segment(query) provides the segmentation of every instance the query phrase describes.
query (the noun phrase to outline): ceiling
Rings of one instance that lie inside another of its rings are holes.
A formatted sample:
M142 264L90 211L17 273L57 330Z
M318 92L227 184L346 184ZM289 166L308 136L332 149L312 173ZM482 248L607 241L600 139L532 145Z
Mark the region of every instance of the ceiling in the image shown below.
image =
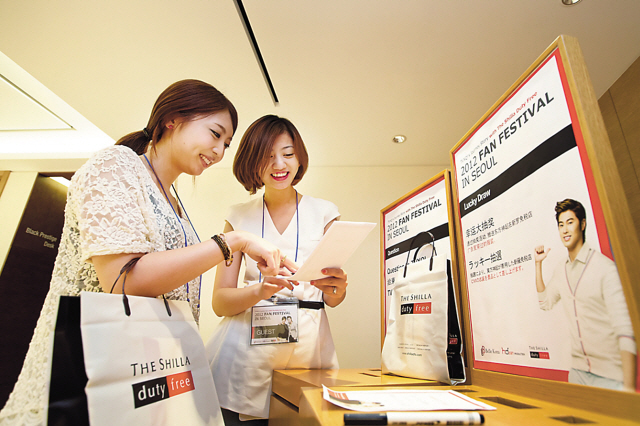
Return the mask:
M112 0L104 3L81 0L0 0L0 52L26 73L19 88L31 95L34 102L59 118L41 125L48 131L38 133L38 153L26 153L28 143L19 141L34 130L6 130L6 122L15 120L15 127L38 128L36 113L28 121L7 113L22 103L0 87L0 110L5 122L5 130L0 130L0 168L31 167L22 165L34 159L78 156L97 148L90 144L60 150L64 142L69 130L50 128L55 125L82 128L96 138L98 146L110 143L129 132L144 128L156 97L170 82L191 77L210 82L228 96L241 114L236 144L245 128L259 116L272 113L290 118L302 133L314 166L358 166L447 165L449 150L561 33L578 38L597 96L601 96L640 54L640 0L585 0L574 6L563 6L560 0L322 0L244 0L244 5L279 100L277 105L273 102L233 0ZM408 140L399 146L390 142L395 134L405 134ZM43 101L31 92L48 93L49 101ZM232 156L228 154L221 165L230 167Z

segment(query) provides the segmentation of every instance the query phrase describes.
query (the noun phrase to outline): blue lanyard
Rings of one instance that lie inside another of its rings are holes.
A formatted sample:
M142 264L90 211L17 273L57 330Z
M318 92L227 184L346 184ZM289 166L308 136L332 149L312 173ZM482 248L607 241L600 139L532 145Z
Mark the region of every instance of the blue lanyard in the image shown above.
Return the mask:
M298 205L299 203L297 190L295 190L296 194L296 225L297 229L296 238L296 248L294 261L297 262L298 251L299 245L299 222ZM261 236L264 240L264 233L265 211L265 197L263 193L263 197L262 222L262 232ZM259 282L261 282L261 271L259 274Z
M164 194L166 199L175 215L183 231L185 242L184 248L188 246L187 234L185 230L181 219L174 208L162 183L145 153L143 156L149 165L155 176ZM176 189L173 184L171 186L180 205L187 218L196 237L199 243L201 241L190 219L184 206L179 197ZM186 283L187 295L187 301L190 302L189 291L189 283ZM199 280L199 295L201 288L202 275L200 275ZM198 308L200 308L200 303L198 300Z

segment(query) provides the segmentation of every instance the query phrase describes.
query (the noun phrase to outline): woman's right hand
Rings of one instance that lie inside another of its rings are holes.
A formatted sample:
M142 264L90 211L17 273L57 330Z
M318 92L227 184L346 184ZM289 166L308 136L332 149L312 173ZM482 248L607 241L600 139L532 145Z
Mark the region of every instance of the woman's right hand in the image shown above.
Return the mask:
M227 222L223 231L226 240L235 256L231 266L217 268L212 299L212 307L217 316L231 316L239 314L262 300L269 298L279 291L285 288L292 289L298 282L292 282L284 278L275 278L279 275L283 277L290 276L292 272L297 271L298 267L293 261L283 256L279 249L272 244L246 231L234 231L231 225ZM264 279L259 283L238 288L238 281L242 260L242 252L245 253L256 261Z
M274 294L278 293L282 289L286 288L293 291L294 286L291 282L284 279L277 278L273 277L264 277L262 282L258 284L257 293L258 297L263 300L271 298Z
M297 270L297 266L294 262L282 255L279 249L269 242L251 233L244 231L232 231L224 234L228 241L234 241L230 243L233 252L242 251L257 262L257 266L263 276L267 277L284 276L289 276ZM285 280L276 280L279 282L288 282Z

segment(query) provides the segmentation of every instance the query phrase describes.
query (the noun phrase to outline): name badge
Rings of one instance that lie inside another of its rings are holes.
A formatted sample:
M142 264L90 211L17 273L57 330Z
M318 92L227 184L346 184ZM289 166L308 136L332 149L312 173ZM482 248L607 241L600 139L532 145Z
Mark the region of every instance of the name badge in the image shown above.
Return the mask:
M289 300L290 298L283 299L273 298L268 301L264 301L252 308L251 327L251 345L279 344L286 343L294 343L298 341L298 306L297 299Z

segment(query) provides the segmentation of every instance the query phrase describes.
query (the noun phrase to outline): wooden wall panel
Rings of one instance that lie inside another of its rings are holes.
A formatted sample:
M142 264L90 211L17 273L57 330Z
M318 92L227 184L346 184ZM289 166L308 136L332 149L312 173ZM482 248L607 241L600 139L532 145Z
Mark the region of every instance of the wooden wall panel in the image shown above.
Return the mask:
M624 189L635 226L636 233L640 236L640 58L638 58L598 101L610 140L619 174L624 185Z
M639 57L612 86L609 90L619 118L620 123L637 175L640 170L640 59Z

